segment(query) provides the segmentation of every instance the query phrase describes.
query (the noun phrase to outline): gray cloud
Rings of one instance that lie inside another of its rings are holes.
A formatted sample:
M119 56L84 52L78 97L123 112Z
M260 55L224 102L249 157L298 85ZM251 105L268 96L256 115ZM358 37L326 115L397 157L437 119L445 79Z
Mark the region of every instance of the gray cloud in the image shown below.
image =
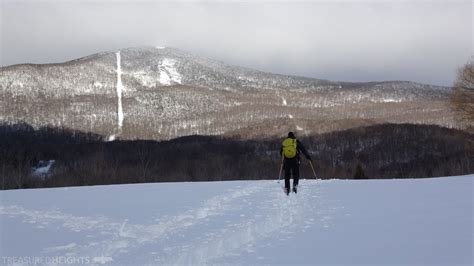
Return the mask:
M149 45L171 46L229 63L277 73L291 74L335 80L358 81L381 80L409 80L427 83L450 85L454 78L456 69L468 60L472 53L472 5L470 1L426 2L386 2L382 3L350 2L331 3L327 2L261 2L255 3L233 2L110 2L89 1L85 2L42 2L1 0L1 51L0 64L5 65L30 62L36 63L60 62L102 51L115 50L126 47Z

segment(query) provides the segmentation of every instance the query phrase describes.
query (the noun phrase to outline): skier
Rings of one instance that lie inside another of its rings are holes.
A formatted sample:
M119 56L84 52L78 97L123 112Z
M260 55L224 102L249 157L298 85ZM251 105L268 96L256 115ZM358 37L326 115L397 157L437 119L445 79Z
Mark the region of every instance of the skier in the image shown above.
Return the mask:
M297 189L299 178L300 153L301 151L307 159L311 162L311 158L307 151L301 143L296 138L294 132L289 132L287 138L283 140L280 151L280 153L283 157L283 167L285 171L285 192L288 196L290 192L290 180L291 174L293 177L293 192L297 194Z

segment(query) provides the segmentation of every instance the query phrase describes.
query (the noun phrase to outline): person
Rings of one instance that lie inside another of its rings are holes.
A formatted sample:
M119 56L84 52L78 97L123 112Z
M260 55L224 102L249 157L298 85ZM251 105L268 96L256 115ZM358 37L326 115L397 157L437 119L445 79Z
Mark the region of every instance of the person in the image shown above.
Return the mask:
M311 157L299 140L297 140L295 135L293 132L289 132L287 138L283 140L280 151L280 153L283 157L283 165L285 176L285 192L288 196L290 192L290 177L293 176L293 187L292 191L297 194L297 190L299 179L299 166L301 161L300 158L300 153L302 153L307 159L311 161Z

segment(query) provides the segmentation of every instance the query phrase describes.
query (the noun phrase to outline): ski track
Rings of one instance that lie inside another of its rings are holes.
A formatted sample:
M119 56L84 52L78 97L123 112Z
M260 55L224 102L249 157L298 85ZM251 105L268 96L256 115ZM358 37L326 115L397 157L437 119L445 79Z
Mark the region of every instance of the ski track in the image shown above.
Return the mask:
M255 205L251 207L255 210L253 216L249 217L238 223L232 223L222 228L218 228L204 236L200 236L184 245L168 250L171 258L169 261L157 260L156 262L173 265L192 264L207 264L222 263L227 260L221 261L218 260L230 256L238 258L241 253L255 253L257 249L265 246L257 246L263 240L272 237L278 236L280 240L287 240L295 230L309 228L307 227L315 221L310 221L305 224L306 219L305 213L310 211L314 206L309 198L309 191L303 192L297 195L286 196L281 189L275 189L275 182L268 182L263 193L270 195L267 199L261 202L250 202L244 201L241 208L250 208L244 204Z
M116 88L117 98L117 103L118 131L120 135L123 126L123 122L124 116L123 117L122 97L122 93L124 88L123 85L121 78L122 73L121 64L121 55L119 50L117 53L116 51L117 67L117 71L116 69L117 75L117 84Z
M0 206L0 216L16 217L39 228L61 228L86 235L86 238L58 246L43 248L43 254L51 256L93 256L96 263L123 262L120 255L136 252L143 259L142 263L179 264L196 264L219 263L219 259L231 258L243 253L253 253L265 243L264 239L275 237L282 241L288 240L295 231L304 231L316 222L314 218L310 218L305 215L313 212L314 208L318 208L319 225L326 227L331 226L331 208L321 208L318 182L302 180L301 190L298 194L284 195L281 185L273 181L264 181L238 187L204 201L201 206L173 216L158 216L158 223L148 224L130 224L128 220L114 221L104 216L94 217L75 216L56 210L43 211L26 209L20 206ZM202 227L206 230L190 230ZM211 226L213 222L219 226ZM144 253L143 248L150 252ZM247 215L252 217L245 217L244 210ZM218 219L223 216L227 219Z

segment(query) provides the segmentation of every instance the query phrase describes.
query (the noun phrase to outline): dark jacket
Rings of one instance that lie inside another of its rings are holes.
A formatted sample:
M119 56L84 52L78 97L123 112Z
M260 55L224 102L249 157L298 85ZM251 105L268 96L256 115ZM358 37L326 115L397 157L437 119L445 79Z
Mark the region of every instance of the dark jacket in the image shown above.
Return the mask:
M300 158L300 153L304 153L302 154L309 160L311 160L311 158L309 154L305 148L298 139L297 142L297 153L296 157L299 162ZM281 146L280 151L281 156L285 156L283 154L283 146ZM285 160L289 160L291 159L285 158ZM290 158L293 159L295 159L294 158Z

